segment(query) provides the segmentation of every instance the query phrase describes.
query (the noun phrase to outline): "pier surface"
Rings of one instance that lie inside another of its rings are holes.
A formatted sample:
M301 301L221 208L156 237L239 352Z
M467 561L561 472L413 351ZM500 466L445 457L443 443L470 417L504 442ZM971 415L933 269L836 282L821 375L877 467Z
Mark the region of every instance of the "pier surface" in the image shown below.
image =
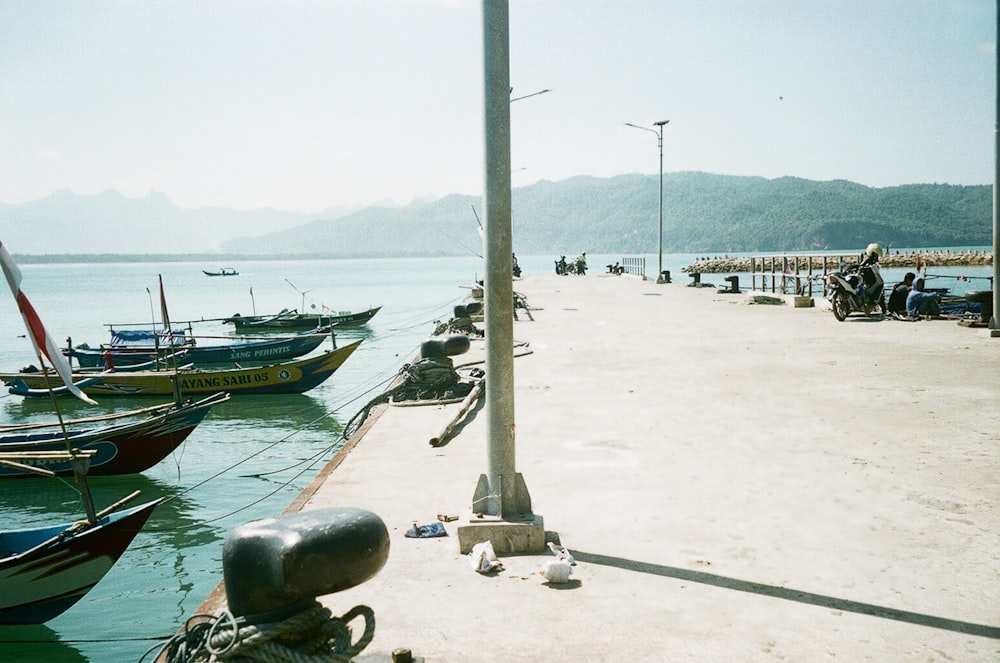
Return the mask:
M748 297L628 277L529 275L513 284L531 305L533 321L520 310L514 339L526 343L515 360L516 462L547 532L571 551L577 561L568 584L548 584L538 571L552 554L499 556L504 568L493 576L478 575L458 548L457 521L445 523L448 537L423 539L403 537L412 523L429 524L440 514L468 515L478 476L487 470L486 412L478 409L441 448L428 445L461 405L386 408L293 504L297 508L354 507L373 511L388 525L392 544L387 565L367 583L321 599L337 616L362 603L375 610L375 638L357 661L388 661L399 647L426 661L997 661L1000 652L1000 339L946 320L907 322L852 317L837 323L829 309L750 304Z

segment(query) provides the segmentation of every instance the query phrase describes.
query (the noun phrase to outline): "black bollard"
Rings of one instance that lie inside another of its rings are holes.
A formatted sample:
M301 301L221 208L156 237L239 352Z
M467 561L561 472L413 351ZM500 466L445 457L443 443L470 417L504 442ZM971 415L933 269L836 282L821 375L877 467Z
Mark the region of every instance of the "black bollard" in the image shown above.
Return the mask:
M701 272L691 272L690 275L692 279L692 283L688 285L695 287L701 287Z
M660 274L658 280L657 278L657 283L663 284L667 284L671 283L671 276L669 270L663 270Z
M453 356L463 354L470 349L470 340L468 336L464 334L451 334L445 337L436 337L427 339L422 342L420 354L421 358L440 358Z
M732 276L729 276L724 279L726 281L730 284L728 288L719 292L734 293L740 293L739 278L736 274Z
M988 324L993 312L993 290L986 291L970 291L966 292L965 297L966 302L971 303L979 303L980 307L980 322Z
M297 612L317 597L351 588L373 577L385 564L389 551L389 536L386 526L378 516L368 511L352 508L329 508L302 512L275 519L251 521L233 530L226 539L223 550L224 581L229 609L237 617L246 617L253 623L279 621L284 615Z

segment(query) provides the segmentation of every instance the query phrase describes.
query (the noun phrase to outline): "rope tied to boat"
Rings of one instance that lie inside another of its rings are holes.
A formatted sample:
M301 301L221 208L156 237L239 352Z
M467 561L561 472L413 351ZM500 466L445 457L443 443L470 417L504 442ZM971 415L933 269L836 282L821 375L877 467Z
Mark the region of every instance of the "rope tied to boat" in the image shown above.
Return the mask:
M368 401L345 425L341 435L345 439L349 439L361 426L373 408L382 404L437 404L462 400L472 389L475 382L463 381L454 368L452 360L447 357L432 357L421 359L413 363L403 365L397 375L397 384ZM484 375L482 369L475 368L471 372L472 377L478 379Z
M351 660L367 647L373 639L375 626L374 612L370 607L362 605L355 606L341 617L333 617L331 611L315 600L310 606L282 621L262 624L250 624L243 618L236 618L227 609L211 620L199 622L176 634L160 651L167 663L228 662L237 663L339 663ZM365 626L362 635L353 643L349 623L359 617L363 618Z

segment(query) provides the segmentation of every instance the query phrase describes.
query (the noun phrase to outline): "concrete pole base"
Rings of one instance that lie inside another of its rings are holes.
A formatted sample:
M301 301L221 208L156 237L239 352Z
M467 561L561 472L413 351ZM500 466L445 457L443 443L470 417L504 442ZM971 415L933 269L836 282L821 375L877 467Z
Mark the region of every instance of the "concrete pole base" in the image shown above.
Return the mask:
M540 553L546 551L545 535L543 518L536 514L530 514L526 520L518 521L507 521L495 516L474 514L470 511L466 516L464 523L457 528L460 554L469 554L475 545L490 540L496 555L527 553Z

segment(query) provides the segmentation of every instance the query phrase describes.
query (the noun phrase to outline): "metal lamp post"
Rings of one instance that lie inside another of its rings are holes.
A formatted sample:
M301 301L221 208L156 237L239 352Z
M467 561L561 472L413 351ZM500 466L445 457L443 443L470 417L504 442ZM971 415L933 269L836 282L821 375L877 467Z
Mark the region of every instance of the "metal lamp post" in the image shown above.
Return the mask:
M486 330L486 408L488 433L487 472L480 475L473 497L468 521L458 527L459 550L466 555L476 544L489 540L497 552L540 552L545 549L544 520L532 511L530 495L523 477L515 468L513 357L513 317L510 135L509 28L507 0L482 0L483 17L485 160L484 210L485 214L485 263L484 299Z
M515 98L510 99L511 104L516 101L543 94L551 92L551 89L545 89L525 95ZM511 93L513 89L511 86L510 91L511 89Z
M632 127L653 133L657 136L658 140L659 158L659 224L658 247L658 261L657 282L660 282L663 277L663 126L669 123L669 120L653 122L654 126L658 127L658 131L653 129L626 122L626 126Z

